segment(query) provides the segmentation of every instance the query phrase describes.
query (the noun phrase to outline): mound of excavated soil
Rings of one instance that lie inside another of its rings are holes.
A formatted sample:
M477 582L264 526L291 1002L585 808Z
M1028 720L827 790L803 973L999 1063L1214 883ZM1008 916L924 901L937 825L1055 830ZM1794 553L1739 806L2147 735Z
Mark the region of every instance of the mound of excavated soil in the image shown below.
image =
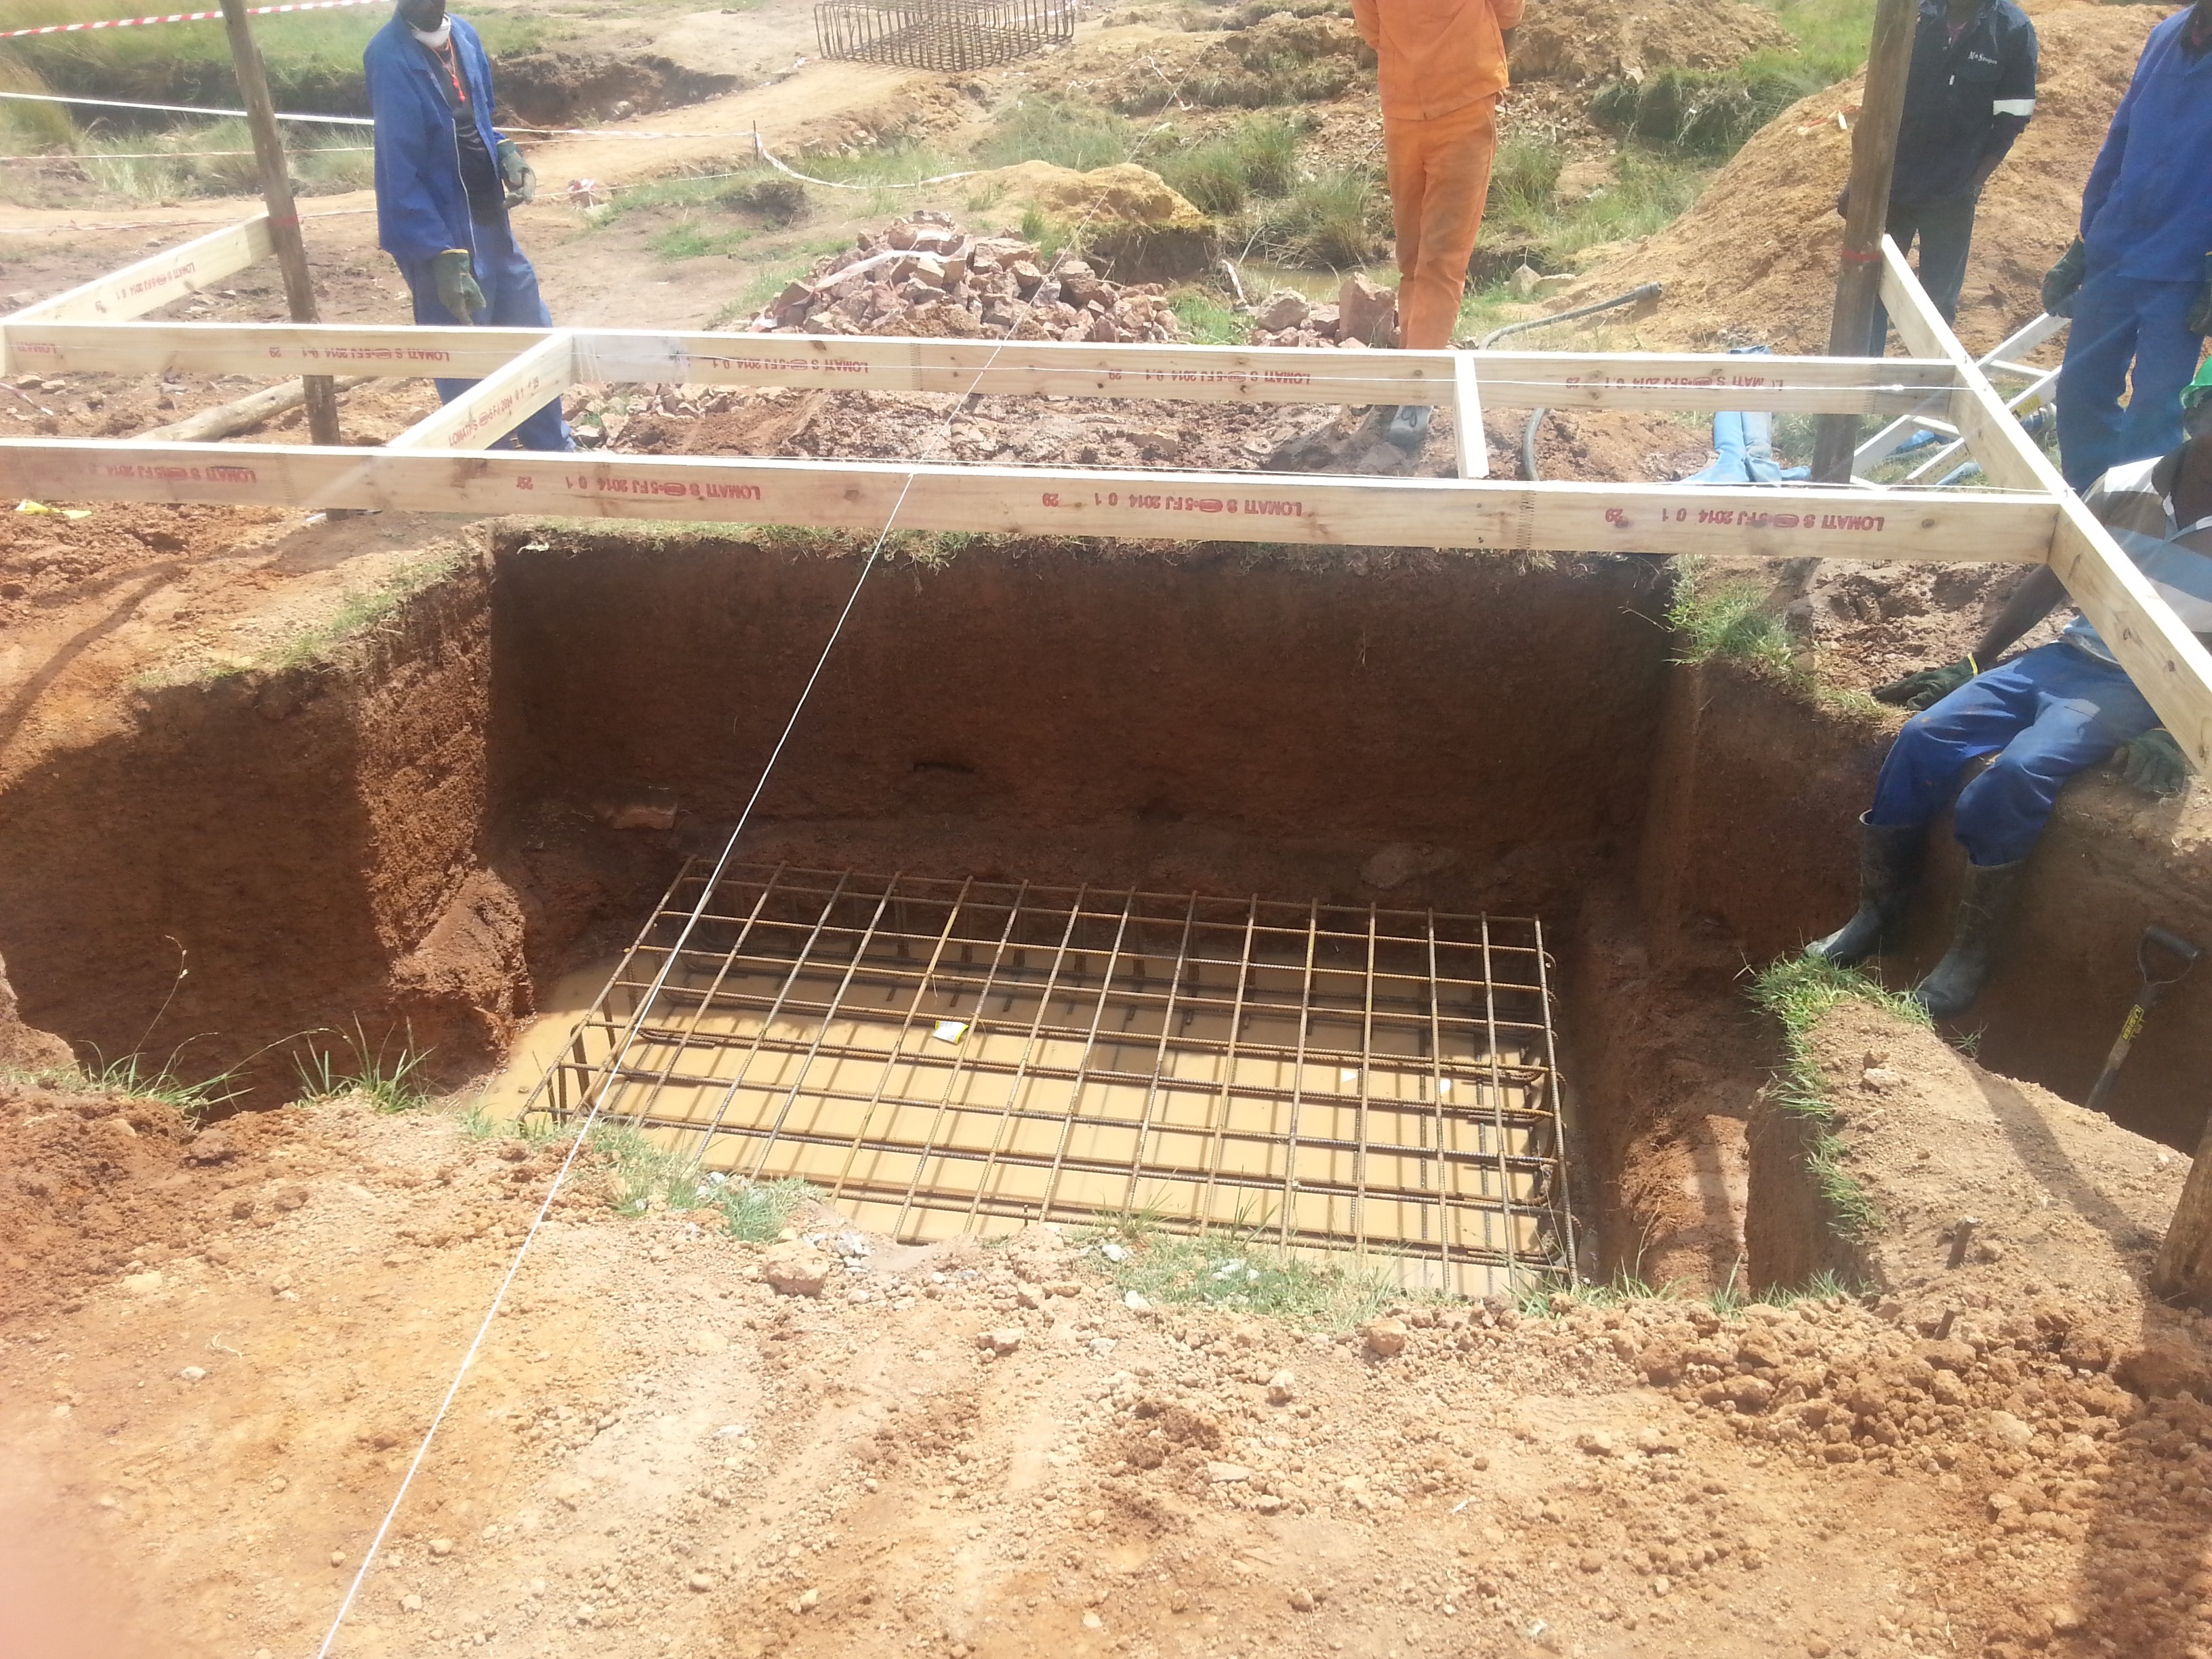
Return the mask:
M1792 39L1765 8L1736 0L1650 0L1626 6L1618 0L1530 0L1510 57L1515 81L1556 80L1586 85L1621 79L1638 80L1648 73L1666 69L1729 68L1762 49L1789 47Z
M1842 231L1832 203L1850 169L1850 138L1837 123L1838 112L1855 115L1863 86L1856 79L1801 101L1753 138L1674 224L1609 258L1559 301L1560 309L1652 280L1664 283L1667 295L1638 332L1644 348L1706 349L1735 343L1766 343L1785 350L1825 350ZM1970 349L1984 350L2039 313L2039 281L2075 233L2081 189L2159 8L2070 6L2039 15L2042 67L2037 115L1984 194L1959 319L1959 334Z

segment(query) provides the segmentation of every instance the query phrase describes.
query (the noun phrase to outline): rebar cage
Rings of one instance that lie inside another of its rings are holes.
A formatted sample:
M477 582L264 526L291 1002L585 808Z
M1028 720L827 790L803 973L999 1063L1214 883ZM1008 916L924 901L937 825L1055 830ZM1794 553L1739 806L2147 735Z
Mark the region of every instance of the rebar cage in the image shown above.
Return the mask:
M702 1179L805 1178L860 1225L908 1242L1142 1212L1170 1230L1258 1239L1301 1255L1355 1259L1409 1285L1482 1296L1573 1267L1548 958L1536 921L757 866L726 870L701 908L710 868L696 861L682 872L540 1086L532 1108L572 1121L599 1098L603 1121L631 1123L696 1160Z
M824 0L815 7L818 52L823 58L852 59L941 71L963 71L1007 63L1073 37L1074 0Z

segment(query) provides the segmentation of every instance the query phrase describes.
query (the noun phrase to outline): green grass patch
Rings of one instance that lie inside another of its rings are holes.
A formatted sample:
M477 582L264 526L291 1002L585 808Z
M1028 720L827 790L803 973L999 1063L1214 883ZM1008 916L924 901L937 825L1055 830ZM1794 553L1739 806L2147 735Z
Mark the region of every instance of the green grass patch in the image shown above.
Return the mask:
M988 168L1037 160L1084 172L1127 161L1133 143L1130 124L1094 106L1052 95L1024 98L1000 113L975 147L975 161Z
M1556 189L1566 160L1564 151L1547 141L1520 138L1500 146L1486 210L1486 240L1522 242L1531 247L1533 262L1544 270L1569 270L1586 248L1644 237L1671 222L1692 204L1716 169L1709 159L1642 143L1626 143L1613 158L1614 178L1595 193L1579 200L1559 201Z
M1598 89L1590 107L1599 120L1643 140L1719 159L1733 154L1749 137L1792 104L1854 74L1864 61L1872 29L1875 0L1765 0L1779 22L1794 38L1790 46L1765 49L1725 70L1663 70L1637 81L1617 81Z
M463 556L457 554L415 562L398 569L373 588L347 591L331 613L301 629L256 667L281 670L301 667L325 660L342 644L379 629L410 599L446 578L459 568Z
M1280 117L1252 117L1201 140L1164 146L1155 165L1165 181L1204 213L1224 218L1243 212L1252 198L1281 198L1295 189L1298 176L1298 147L1305 130L1303 122Z
M1194 343L1237 345L1244 343L1251 326L1250 318L1237 313L1218 298L1202 290L1192 289L1170 296L1170 306L1182 325L1185 337Z
M851 155L810 154L799 165L801 170L833 183L885 186L909 185L968 169L969 163L923 143L902 140L857 151Z
M814 212L814 198L802 182L764 167L733 174L682 175L649 181L621 191L595 221L601 227L638 214L669 218L670 222L647 236L647 246L663 258L676 260L731 254L771 231L799 224Z
M1288 193L1259 216L1252 231L1252 246L1268 258L1286 264L1342 272L1364 267L1382 247L1390 227L1389 201L1380 175L1370 167L1331 168L1297 181Z
M814 1189L797 1178L757 1183L732 1179L720 1173L701 1172L694 1154L661 1144L635 1127L602 1123L593 1128L588 1150L609 1164L615 1188L614 1208L623 1215L638 1217L658 1212L711 1209L720 1212L731 1236L761 1243L774 1240Z
M1700 586L1701 560L1684 558L1676 561L1667 622L1677 638L1675 663L1693 666L1720 657L1747 662L1772 672L1788 673L1796 646L1784 620L1768 608L1766 589L1751 581L1728 582L1709 589Z
M429 1052L414 1048L411 1031L394 1048L389 1033L372 1048L357 1018L351 1034L341 1033L339 1044L314 1048L295 1057L302 1087L301 1100L312 1103L351 1096L361 1096L380 1112L398 1113L416 1109L430 1098L420 1074Z
M184 130L91 134L74 144L78 167L88 181L107 191L149 201L256 193L260 184L249 130L243 120L222 120ZM289 172L299 193L312 195L367 188L373 181L373 163L366 134L359 130L292 126L284 129Z
M34 75L53 91L80 95L236 107L239 94L226 31L220 19L197 22L33 37L0 46L0 58ZM275 104L282 111L351 114L368 113L362 54L370 38L387 20L387 14L367 8L357 11L298 14L256 19L253 25ZM471 19L493 58L539 49L560 36L559 27L526 14L479 14ZM21 0L5 10L9 27L32 27L53 22L93 21L118 15L112 0Z
M1301 1328L1332 1331L1352 1328L1399 1303L1425 1298L1372 1273L1318 1265L1281 1251L1255 1227L1191 1237L1164 1231L1155 1217L1141 1212L1115 1218L1078 1242L1091 1249L1118 1291L1135 1291L1155 1306L1195 1306L1273 1317ZM1111 1244L1121 1253L1120 1260L1101 1247Z
M1809 1166L1838 1234L1850 1242L1869 1237L1881 1224L1881 1216L1870 1197L1842 1164L1843 1145L1834 1132L1836 1116L1811 1045L1811 1035L1821 1017L1852 999L1869 1002L1908 1022L1925 1027L1931 1024L1926 1011L1905 994L1891 992L1863 973L1800 955L1776 962L1754 979L1750 994L1754 1004L1776 1019L1782 1030L1786 1059L1775 1081L1775 1097L1783 1109L1810 1121L1814 1131L1808 1152Z

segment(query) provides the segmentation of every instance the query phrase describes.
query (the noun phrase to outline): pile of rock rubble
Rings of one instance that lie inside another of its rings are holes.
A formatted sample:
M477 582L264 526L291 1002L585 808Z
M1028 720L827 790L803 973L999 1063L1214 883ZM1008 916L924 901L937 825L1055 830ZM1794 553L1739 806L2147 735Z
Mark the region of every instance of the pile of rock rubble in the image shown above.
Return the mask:
M809 276L792 282L751 323L750 331L933 337L983 337L1089 342L1171 342L1182 337L1160 283L1116 285L1071 251L1048 261L1036 246L1017 237L972 234L942 213L923 210L895 222L881 237L863 231L852 247L818 260Z
M1397 337L1396 294L1355 273L1343 280L1336 303L1317 303L1291 289L1273 290L1254 309L1254 326L1248 343L1266 346L1354 349L1395 346Z

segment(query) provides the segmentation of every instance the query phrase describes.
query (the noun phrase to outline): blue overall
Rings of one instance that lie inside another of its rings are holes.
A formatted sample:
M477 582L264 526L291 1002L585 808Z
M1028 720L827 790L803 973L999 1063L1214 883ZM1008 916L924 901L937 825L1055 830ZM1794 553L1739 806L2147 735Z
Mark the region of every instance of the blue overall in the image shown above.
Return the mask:
M2115 465L2166 453L2181 443L2184 432L2179 394L2194 376L2203 340L2184 322L2204 285L2201 277L2180 283L2125 276L2118 255L2101 254L2092 246L2086 279L2075 299L2064 360L2057 386L2057 428L2063 477L2079 493Z
M2035 648L1978 677L1905 722L1884 763L1867 822L1880 828L1926 825L1940 814L1960 772L1974 758L1994 754L1993 762L1957 794L1954 828L1972 863L1986 868L2026 858L2048 822L2061 788L2074 775L2106 760L2115 750L2159 724L2159 717L2121 668L2063 640Z
M2080 230L2088 257L2057 391L2062 469L2069 485L2083 490L2112 465L2163 454L2181 441L2179 392L2193 376L2203 342L2183 321L2207 281L2207 255L2212 253L2212 176L2203 161L2212 140L2212 50L2192 56L2184 43L2192 13L2185 9L2154 27L2085 186ZM2120 406L2133 365L2130 403Z
M434 58L396 15L370 41L363 58L372 115L380 245L393 257L412 295L414 321L418 325L550 327L551 320L530 262L516 245L504 204L479 199L473 212L463 178L451 110ZM473 28L454 17L451 37L455 60L467 88L470 110L487 152L495 153L499 137L489 122L493 100L489 60ZM467 247L488 308L474 318L455 317L439 298L431 264L438 252ZM503 445L561 453L574 447L556 398L521 422ZM441 379L435 382L441 401L449 402L477 382Z

